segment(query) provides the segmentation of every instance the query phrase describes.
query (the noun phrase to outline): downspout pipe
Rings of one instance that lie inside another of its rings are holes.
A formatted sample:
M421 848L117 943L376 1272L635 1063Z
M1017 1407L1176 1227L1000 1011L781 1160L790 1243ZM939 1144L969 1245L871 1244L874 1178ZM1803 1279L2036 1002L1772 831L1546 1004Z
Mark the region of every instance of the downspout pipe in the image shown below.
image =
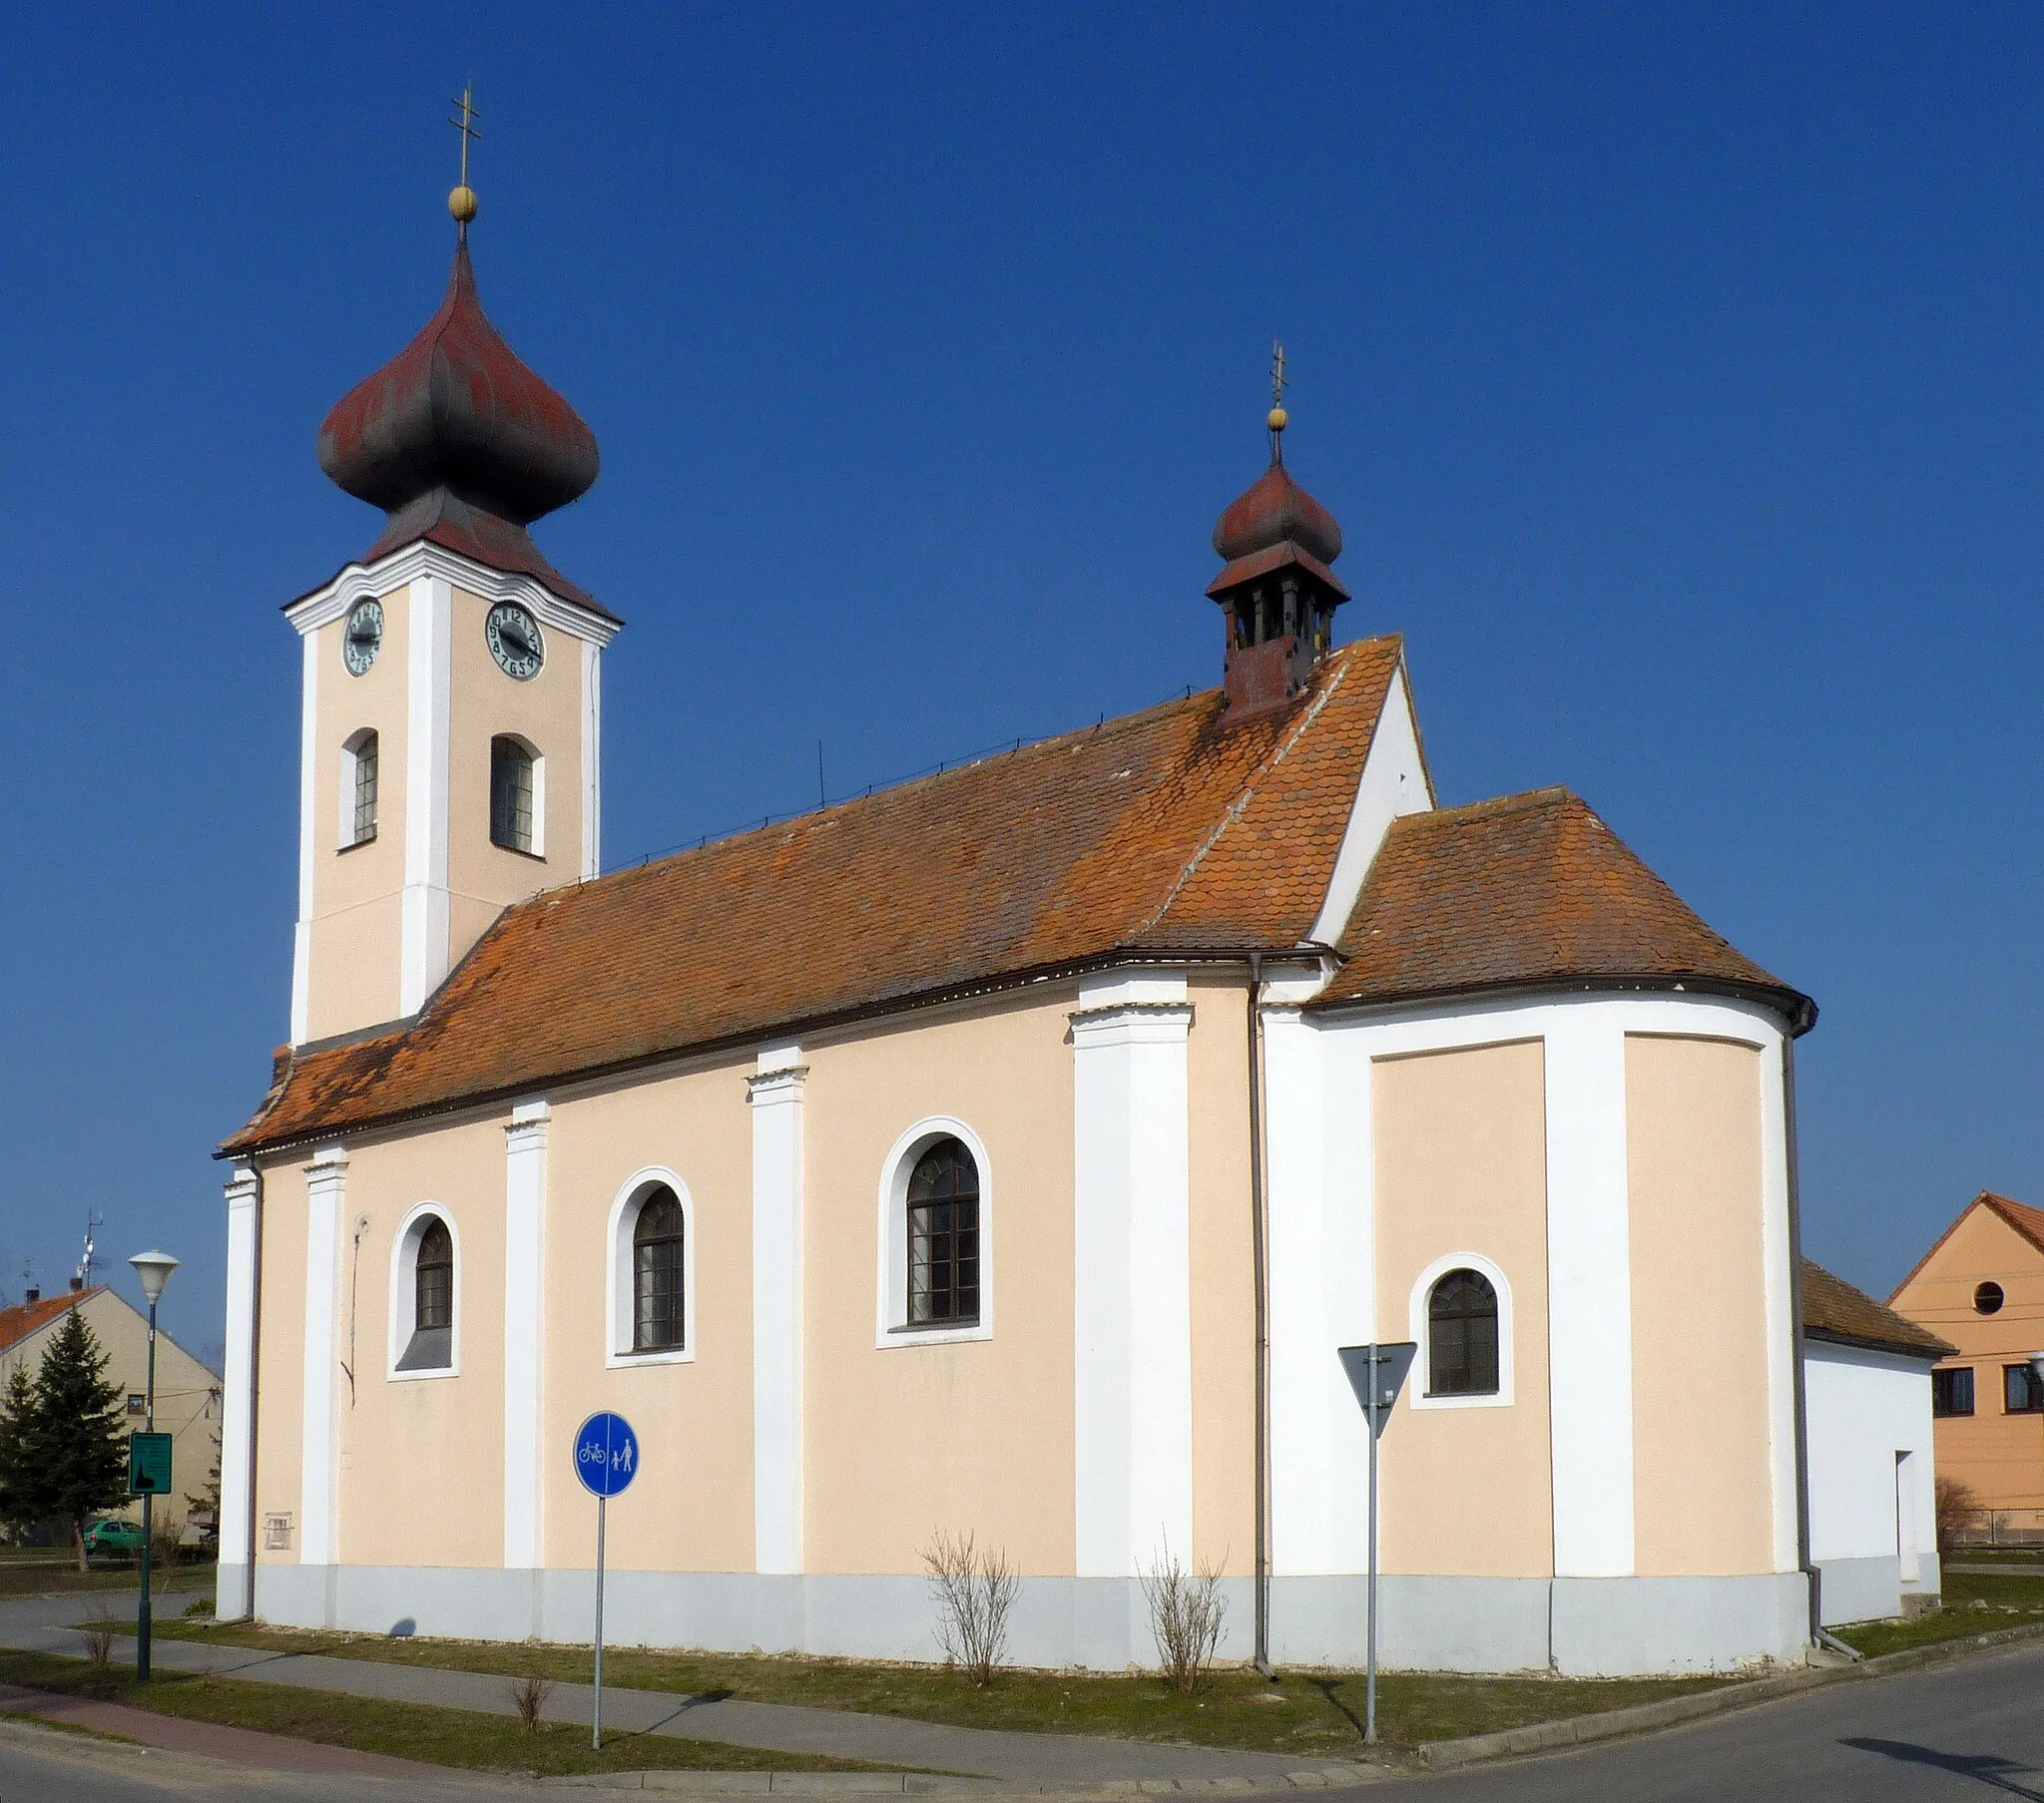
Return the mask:
M1260 953L1249 954L1247 1045L1255 1326L1254 1401L1255 1667L1267 1678L1274 1674L1270 1653L1271 1546L1270 1519L1270 1354L1268 1234L1265 1164L1261 1006L1263 987Z

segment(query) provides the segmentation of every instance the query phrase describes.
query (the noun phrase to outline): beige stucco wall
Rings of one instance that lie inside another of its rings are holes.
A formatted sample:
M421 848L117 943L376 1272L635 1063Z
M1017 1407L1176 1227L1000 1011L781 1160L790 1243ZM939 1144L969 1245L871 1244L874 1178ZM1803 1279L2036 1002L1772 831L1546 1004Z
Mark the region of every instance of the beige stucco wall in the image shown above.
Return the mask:
M1034 1575L1074 1572L1072 1060L1066 1017L1077 1004L1074 986L1058 985L1025 1001L990 1002L975 1014L869 1029L865 1037L805 1048L807 1176L805 1565L815 1573L914 1573L933 1531L971 1532ZM899 1343L875 1349L878 1197L883 1167L897 1138L922 1118L953 1116L975 1130L989 1153L994 1339L957 1344Z
M1717 1041L1629 1036L1626 1045L1627 1139L1633 1338L1635 1566L1643 1576L1726 1575L1769 1571L1773 1566L1761 1133L1761 1057L1752 1047Z
M256 1476L256 1556L258 1563L296 1564L300 1547L301 1495L300 1491L306 1195L302 1158L283 1158L264 1164L262 1171L261 1259ZM278 1513L290 1515L292 1527L289 1549L278 1551L263 1547L262 1518Z
M339 1563L361 1565L502 1566L503 1451L504 1139L502 1124L485 1121L350 1146L337 1263L336 1359L355 1371L353 1387L336 1371L337 1506L333 1541ZM399 1224L414 1206L427 1201L447 1219L455 1237L456 1374L393 1379L389 1346L392 1248ZM357 1246L352 1224L367 1220Z
M545 656L540 672L528 680L515 680L498 668L487 646L485 625L490 603L457 587L452 593L452 676L450 725L449 887L463 921L486 924L502 906L545 888L579 880L582 874L584 658L582 643L562 631L544 629ZM543 854L537 857L494 846L489 839L490 740L502 733L519 734L545 758ZM457 922L452 954L457 960L472 942Z
M1381 1478L1383 1567L1392 1573L1543 1577L1552 1573L1552 1503L1548 1409L1544 1051L1535 1042L1376 1061L1372 1068L1378 1317L1385 1335L1406 1338L1410 1296L1421 1274L1438 1259L1456 1253L1476 1253L1500 1267L1511 1289L1514 1399L1508 1406L1397 1409L1385 1431ZM1417 1368L1410 1381L1415 1395L1425 1391L1426 1371Z
M1980 1509L2044 1509L2044 1415L2006 1412L2003 1370L2044 1344L2044 1253L1986 1206L1974 1204L1892 1299L1892 1307L1954 1345L1959 1352L1937 1368L1974 1370L1975 1412L1971 1417L1940 1417L1933 1422L1937 1475L1958 1479L1973 1491ZM1990 1280L2002 1286L2004 1305L1993 1315L1981 1315L1972 1302L1978 1284Z
M1195 1016L1189 1040L1194 1498L1194 1560L1235 1577L1255 1571L1255 1311L1247 1082L1247 986L1241 980L1196 975L1188 985Z
M720 1065L555 1105L549 1129L546 1326L549 1351L542 1435L544 1544L549 1565L587 1569L594 1560L595 1509L566 1456L575 1427L598 1409L624 1413L641 1437L644 1478L611 1504L607 1532L607 1560L620 1569L743 1572L754 1570L752 1370L752 1156L746 1083L751 1061ZM679 1178L694 1209L695 1317L685 1325L694 1361L606 1368L606 1286L610 1282L608 1224L620 1191L637 1173L662 1166Z
M403 586L381 598L385 633L377 658L363 676L350 676L342 659L346 615L315 632L315 714L312 929L308 997L308 1032L313 1039L396 1017L400 992L400 894L404 883L405 785L409 589ZM374 841L342 850L341 771L343 742L363 726L378 732L378 826Z

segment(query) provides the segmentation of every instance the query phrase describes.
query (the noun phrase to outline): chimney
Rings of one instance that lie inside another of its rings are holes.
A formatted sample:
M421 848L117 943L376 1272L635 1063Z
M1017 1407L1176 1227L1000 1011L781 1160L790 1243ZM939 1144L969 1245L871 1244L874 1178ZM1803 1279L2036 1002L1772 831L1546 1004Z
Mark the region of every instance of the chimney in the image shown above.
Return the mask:
M38 1302L41 1298L41 1290L37 1287L30 1287L25 1290L24 1299L25 1304L32 1304Z
M82 1292L85 1286L83 1277L75 1275L69 1280L69 1289L75 1293Z

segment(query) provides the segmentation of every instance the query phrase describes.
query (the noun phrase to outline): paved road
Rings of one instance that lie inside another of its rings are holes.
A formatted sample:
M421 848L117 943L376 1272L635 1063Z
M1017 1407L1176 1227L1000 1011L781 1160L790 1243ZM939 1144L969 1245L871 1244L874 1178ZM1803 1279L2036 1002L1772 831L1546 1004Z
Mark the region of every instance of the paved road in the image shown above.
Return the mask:
M1562 1755L1361 1788L1342 1794L1373 1803L1408 1796L1416 1803L1574 1803L1587 1799L1631 1803L1983 1803L2010 1797L2044 1803L2044 1645L2028 1642L2009 1650L1892 1677L1838 1684L1692 1727Z

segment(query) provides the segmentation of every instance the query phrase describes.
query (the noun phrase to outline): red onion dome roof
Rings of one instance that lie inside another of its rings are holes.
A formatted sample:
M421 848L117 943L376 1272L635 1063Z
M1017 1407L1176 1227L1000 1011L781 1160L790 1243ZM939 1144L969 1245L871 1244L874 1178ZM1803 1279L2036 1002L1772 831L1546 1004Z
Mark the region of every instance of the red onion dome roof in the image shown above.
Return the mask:
M1289 540L1324 565L1333 563L1343 549L1340 528L1330 513L1293 480L1281 462L1275 459L1263 476L1222 514L1212 538L1216 552L1231 563L1250 557Z
M337 402L321 426L316 447L321 468L343 491L392 513L438 490L519 528L581 497L598 477L599 455L595 435L570 405L514 354L480 307L466 241L457 246L446 296L430 321L403 351Z

